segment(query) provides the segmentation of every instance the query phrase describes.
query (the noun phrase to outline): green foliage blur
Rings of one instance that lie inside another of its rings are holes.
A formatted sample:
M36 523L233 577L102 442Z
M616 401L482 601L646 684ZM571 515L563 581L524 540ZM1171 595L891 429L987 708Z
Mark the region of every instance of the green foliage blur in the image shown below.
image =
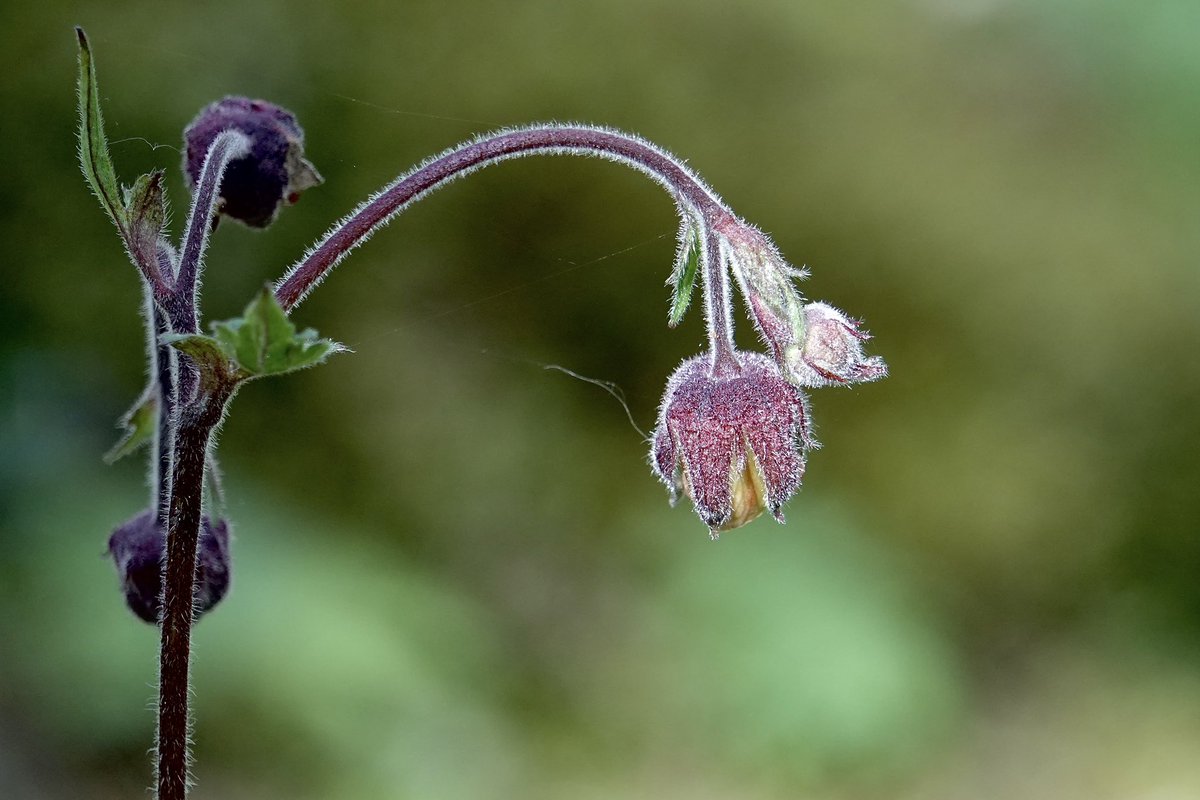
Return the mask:
M690 507L672 508L646 465L646 444L611 396L548 365L619 384L640 427L651 427L666 376L704 337L697 309L673 332L665 327L675 219L662 191L638 174L595 160L529 159L496 166L433 195L355 253L296 313L296 321L355 349L322 367L244 388L220 437L235 555L234 590L195 633L197 800L359 798L1041 799L1200 797L1200 61L1200 6L1192 0L1090 3L1077 0L458 2L11 3L1 11L0 354L0 798L142 798L149 783L157 634L125 611L104 547L109 530L147 504L143 461L100 462L145 378L138 281L75 161L75 23L92 35L113 156L125 182L154 167L168 168L176 235L188 200L178 168L181 129L203 105L228 93L265 97L295 111L308 132L308 154L327 179L265 233L221 224L209 255L203 308L209 320L233 316L345 211L411 164L482 130L536 120L582 120L633 130L686 158L739 213L771 233L786 256L814 272L802 290L864 319L893 374L881 383L813 394L820 449L782 528L767 518L712 543ZM741 344L758 347L747 320L738 319Z

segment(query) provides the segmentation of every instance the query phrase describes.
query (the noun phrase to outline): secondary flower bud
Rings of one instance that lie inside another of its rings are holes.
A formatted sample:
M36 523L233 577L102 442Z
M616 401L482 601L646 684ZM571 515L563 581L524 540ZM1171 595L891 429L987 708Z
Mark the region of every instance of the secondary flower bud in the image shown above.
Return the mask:
M807 400L802 391L785 380L773 360L758 353L739 353L740 372L714 378L707 354L687 360L672 375L660 410L659 423L653 438L651 461L655 472L672 491L672 502L680 490L692 500L699 515L714 535L747 524L768 508L782 522L781 506L799 488L804 470L804 451L817 445L811 437Z
M158 624L162 590L162 570L166 541L165 529L157 521L154 512L147 510L117 527L108 541L108 552L121 579L127 605L141 619L152 624ZM196 619L216 605L227 593L230 582L229 529L225 520L219 518L215 524L206 514L202 519L197 558L194 606Z
M185 153L184 168L191 187L196 186L209 147L218 133L231 127L247 135L251 141L249 156L230 162L220 188L221 212L252 227L265 227L273 221L281 204L294 204L303 190L322 183L322 179L314 166L303 157L304 134L292 113L267 101L238 97L227 97L204 108L184 131Z
M721 229L722 251L740 285L751 316L787 379L799 387L815 387L871 381L887 376L887 368L881 357L866 357L862 345L870 336L858 328L859 324L825 302L805 305L792 280L807 277L806 270L789 267L769 238L751 226L731 219Z
M848 383L873 381L886 376L888 369L880 356L866 357L863 351L863 343L871 337L859 328L858 323L826 303L813 303L804 307L804 337L798 350L788 354L788 365L801 384L806 386L843 385Z

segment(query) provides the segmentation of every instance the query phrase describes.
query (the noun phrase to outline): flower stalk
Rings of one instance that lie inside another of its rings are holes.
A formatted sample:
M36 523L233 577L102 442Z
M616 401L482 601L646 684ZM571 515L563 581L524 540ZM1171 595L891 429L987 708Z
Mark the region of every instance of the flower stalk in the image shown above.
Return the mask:
M397 178L335 225L276 283L276 298L287 312L297 307L347 255L414 203L456 179L505 160L534 155L567 155L596 157L620 163L644 173L663 186L674 201L682 219L693 223L702 230L701 260L703 265L706 321L714 369L736 369L737 360L734 354L728 274L723 265L714 232L718 226L737 224L737 217L721 200L683 161L637 136L607 128L583 125L536 125L491 133L440 154Z
M164 305L174 333L197 333L199 329L197 288L203 267L203 261L219 198L219 189L223 175L231 162L247 153L250 143L247 137L235 130L227 130L218 135L211 144L204 160L200 178L194 190L191 209L183 236L178 266L170 297Z

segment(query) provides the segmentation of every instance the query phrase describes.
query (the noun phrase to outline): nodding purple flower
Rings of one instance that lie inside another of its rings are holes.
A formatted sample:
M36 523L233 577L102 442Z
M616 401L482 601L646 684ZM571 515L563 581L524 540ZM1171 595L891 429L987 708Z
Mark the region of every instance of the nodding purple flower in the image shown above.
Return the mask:
M196 185L209 147L220 131L233 128L250 138L250 154L232 161L227 168L220 189L221 213L253 227L264 228L273 221L281 204L295 204L303 190L320 184L323 180L313 165L303 157L304 134L292 113L270 102L242 97L227 97L204 108L184 131L185 149L184 168L191 187Z
M117 527L108 541L108 555L112 558L122 583L127 605L141 619L153 625L159 622L162 588L162 566L166 543L165 528L156 521L154 512L147 510ZM219 603L227 593L230 583L229 529L225 520L219 519L214 524L208 515L203 515L197 555L194 606L194 619L198 618Z
M686 360L669 379L653 440L651 458L654 471L671 490L673 503L680 491L688 496L715 539L718 533L744 526L767 509L782 523L782 505L799 488L804 471L806 451L818 445L812 436L807 400L803 392L783 378L777 365L769 358L758 353L737 353L741 370L714 375L708 354Z
M685 361L670 378L652 443L651 461L655 472L671 489L673 503L680 491L688 495L713 536L749 523L767 509L782 523L781 506L798 490L803 476L807 451L816 447L804 388L875 380L888 374L882 358L865 356L861 343L870 337L854 321L824 303L806 303L792 282L807 277L807 270L791 267L765 234L729 213L716 213L695 223L706 230L699 237L704 271L710 353ZM731 271L771 356L733 350L731 303L726 273Z

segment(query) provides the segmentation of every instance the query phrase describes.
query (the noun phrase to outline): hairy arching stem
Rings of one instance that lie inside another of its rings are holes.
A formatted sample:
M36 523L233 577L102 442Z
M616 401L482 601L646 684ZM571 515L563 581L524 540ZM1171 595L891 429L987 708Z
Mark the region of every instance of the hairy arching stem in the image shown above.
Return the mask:
M165 305L174 333L195 333L199 332L198 317L197 287L214 215L219 197L218 193L224 173L230 162L246 154L249 148L249 140L243 133L230 129L217 135L208 149L193 195L193 200L181 244L178 267L172 292Z
M276 296L283 308L290 312L355 248L416 201L457 178L503 160L538 154L590 156L616 161L643 172L665 188L684 214L691 214L702 227L706 295L705 308L714 370L738 369L733 351L729 281L712 228L737 219L733 213L699 177L674 156L635 136L610 129L579 125L540 125L498 132L454 148L405 173L337 224L298 261L276 285Z

